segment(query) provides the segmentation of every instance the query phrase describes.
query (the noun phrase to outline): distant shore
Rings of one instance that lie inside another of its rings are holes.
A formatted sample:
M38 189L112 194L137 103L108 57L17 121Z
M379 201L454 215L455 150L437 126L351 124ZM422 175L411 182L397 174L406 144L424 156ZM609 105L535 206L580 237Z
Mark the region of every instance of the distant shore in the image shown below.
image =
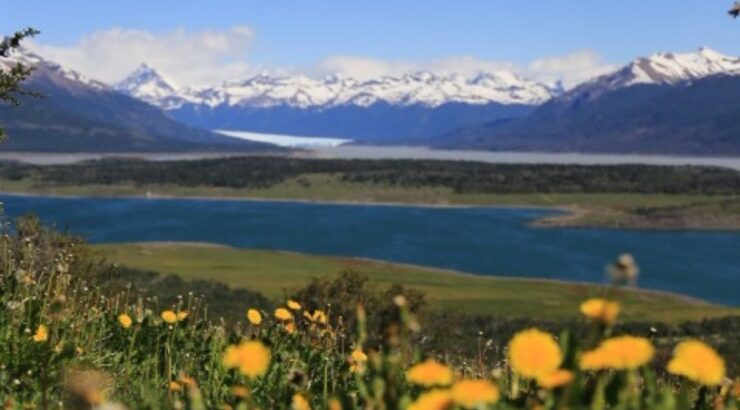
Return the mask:
M215 152L169 153L142 153L132 152L110 153L96 153L74 152L65 153L39 152L0 152L0 161L19 161L39 165L69 164L84 161L111 158L137 158L155 161L190 160L258 156L282 156L319 159L393 159L465 161L504 164L551 164L574 165L611 165L634 164L673 166L679 165L702 166L715 166L740 170L740 157L702 156L639 154L576 153L570 152L555 153L539 152L518 152L432 149L427 147L407 146L380 146L348 144L328 147L289 147L293 151L285 152L257 152L253 153Z
M43 196L158 199L269 201L327 204L456 208L485 207L544 209L553 211L532 222L533 227L585 227L619 229L704 230L740 230L740 172L716 167L672 167L637 165L608 166L537 164L497 164L469 161L305 159L278 157L254 157L217 160L168 161L172 156L148 161L122 159L114 162L93 161L74 164L40 165L0 162L0 192Z
M196 194L142 190L135 192L127 190L123 192L113 189L106 191L99 188L73 187L69 189L50 189L16 190L4 188L4 181L0 181L0 195L64 198L81 198L159 200L238 201L295 203L329 205L414 207L425 208L488 208L550 210L553 214L534 219L530 225L537 228L586 228L652 230L716 230L733 231L740 230L740 214L717 204L717 198L707 203L686 201L683 206L656 206L654 215L636 213L622 206L611 206L607 204L588 205L587 195L579 195L575 204L559 198L551 203L543 203L542 196L520 195L509 197L502 195L492 195L488 198L475 197L475 202L465 202L466 198L458 198L454 201L437 200L425 202L414 199L412 194L402 200L379 200L368 197L356 199L269 196L235 190L230 195L216 190L203 189ZM734 197L729 199L736 207L740 206L740 200ZM596 193L590 197L600 197Z

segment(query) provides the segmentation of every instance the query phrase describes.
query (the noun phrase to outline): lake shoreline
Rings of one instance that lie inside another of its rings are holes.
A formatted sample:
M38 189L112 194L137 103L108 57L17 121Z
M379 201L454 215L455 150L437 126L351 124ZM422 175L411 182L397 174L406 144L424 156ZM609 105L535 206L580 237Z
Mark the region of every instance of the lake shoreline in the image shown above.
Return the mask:
M535 315L556 320L579 320L578 305L588 297L610 297L625 303L624 320L674 322L685 320L686 315L697 318L736 316L740 313L740 307L672 291L641 287L616 287L609 284L606 278L596 281L541 278L488 274L473 274L463 271L374 258L308 253L298 251L242 247L206 242L165 241L111 242L91 244L90 248L94 253L119 266L156 272L162 275L174 274L187 281L205 279L223 283L233 289L248 289L258 291L280 304L284 299L285 292L301 288L315 279L330 278L348 269L366 276L377 286L389 286L396 284L423 292L436 307L444 311L476 315L490 315L512 318ZM264 266L272 266L272 271L267 276L263 270Z
M528 225L533 228L550 229L566 228L573 229L604 229L627 230L662 231L740 231L740 217L718 215L715 220L708 222L700 220L655 220L635 218L623 210L616 210L610 207L560 204L546 205L538 205L525 203L487 204L413 202L362 200L303 199L301 198L216 195L191 195L135 193L116 193L70 194L54 192L0 191L0 195L56 198L63 199L115 199L160 200L219 201L230 201L264 203L268 202L324 205L399 207L438 209L515 209L552 211L557 214L535 218ZM615 219L615 214L620 214Z
M604 290L613 289L622 292L633 292L646 295L671 297L683 301L688 304L710 306L725 307L725 305L680 293L657 289L633 287L634 286L617 287L604 283L573 280L503 275L479 274L456 270L410 263L390 261L376 258L326 255L313 255L315 256L374 263L411 268L417 268L463 278L469 278L491 280L513 281L532 284L542 283L562 285L598 287ZM212 242L166 241L139 241L135 242L100 243L92 244L93 248L97 246L142 246L154 248L161 247L186 247L217 248L237 250L259 250L252 248L244 248ZM307 255L303 252L276 249L274 250L260 250L279 254L294 255Z
M693 277L702 270L691 255L714 255L718 267L709 277L726 278L736 265L737 255L730 251L739 238L735 234L700 232L671 234L630 230L570 229L532 229L532 220L554 215L564 208L488 206L362 204L357 202L332 203L312 201L230 198L223 202L214 197L189 200L171 196L147 200L140 196L115 197L25 194L8 194L1 199L9 219L33 213L47 223L62 227L89 239L90 243L147 242L214 242L242 249L285 250L307 254L349 257L345 266L360 266L362 260L377 260L434 267L446 272L472 273L481 277L548 278L569 282L604 283L603 265L624 251L634 254L648 272L659 273L640 284L645 288L680 293L715 303L728 303L727 290L713 280L695 289L685 284L675 285L666 277L669 271L682 278ZM682 257L670 259L676 249L686 249ZM718 252L716 245L720 243L727 244Z
M92 195L26 192L8 191L0 191L0 195L24 197L43 197L64 199L68 198L75 199L127 199L150 200L181 200L204 201L222 201L255 202L262 203L266 202L329 205L365 206L402 207L452 209L518 209L570 211L569 207L558 205L548 206L520 204L468 204L422 203L374 201L328 200L283 198L249 197L225 196L155 194L150 195L142 194L128 195L106 194L102 195L98 194Z

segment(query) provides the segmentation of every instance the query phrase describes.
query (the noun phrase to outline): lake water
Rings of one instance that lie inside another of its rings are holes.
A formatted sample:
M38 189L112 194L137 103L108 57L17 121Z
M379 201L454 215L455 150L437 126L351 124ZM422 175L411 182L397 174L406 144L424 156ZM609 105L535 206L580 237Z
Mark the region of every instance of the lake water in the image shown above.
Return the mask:
M530 220L553 213L547 210L490 208L437 208L402 206L370 206L222 200L50 198L0 195L6 214L11 217L33 212L47 222L85 236L92 242L165 241L206 241L248 248L276 249L319 254L364 257L453 269L477 274L545 278L594 282L605 282L605 265L622 252L633 253L641 267L640 286L677 292L722 303L740 305L737 290L740 286L740 233L727 232L602 230L598 229L544 229L527 227Z

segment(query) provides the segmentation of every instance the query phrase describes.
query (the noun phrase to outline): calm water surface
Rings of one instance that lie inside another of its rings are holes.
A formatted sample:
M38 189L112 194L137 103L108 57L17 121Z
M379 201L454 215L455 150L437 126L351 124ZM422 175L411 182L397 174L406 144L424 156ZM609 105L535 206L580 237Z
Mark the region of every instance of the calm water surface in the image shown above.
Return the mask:
M33 212L47 222L85 236L92 242L163 241L207 241L248 248L277 249L319 254L365 257L446 268L484 275L498 275L603 282L605 264L623 251L634 254L641 266L640 286L683 293L722 303L740 305L740 233L687 231L645 231L582 229L539 229L526 226L532 219L553 213L547 210L480 208L426 208L422 207L334 205L280 202L258 202L213 200L52 198L1 195L0 200L11 217Z

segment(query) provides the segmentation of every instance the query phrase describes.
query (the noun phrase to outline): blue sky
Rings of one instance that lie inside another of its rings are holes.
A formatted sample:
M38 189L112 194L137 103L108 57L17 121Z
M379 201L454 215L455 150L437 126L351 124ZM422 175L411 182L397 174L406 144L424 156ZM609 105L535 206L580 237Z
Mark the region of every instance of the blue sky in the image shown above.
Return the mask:
M692 51L703 44L732 55L740 55L740 21L734 21L725 14L732 2L728 0L627 0L611 1L585 0L315 0L311 1L245 0L151 0L101 1L79 0L22 0L4 4L0 30L7 32L29 24L44 32L36 41L44 50L91 75L110 77L121 74L112 70L96 72L96 65L81 62L83 58L71 51L91 46L89 37L115 29L164 37L176 32L190 38L204 32L219 33L237 28L249 30L249 38L233 39L220 56L209 56L210 64L232 64L229 73L282 68L309 71L335 57L362 58L354 63L370 60L422 66L452 57L458 57L526 68L539 59L566 56L576 53L590 53L591 63L605 67L626 62L636 56L661 51ZM173 63L161 62L169 71L178 71ZM187 80L183 74L172 72L172 76Z

